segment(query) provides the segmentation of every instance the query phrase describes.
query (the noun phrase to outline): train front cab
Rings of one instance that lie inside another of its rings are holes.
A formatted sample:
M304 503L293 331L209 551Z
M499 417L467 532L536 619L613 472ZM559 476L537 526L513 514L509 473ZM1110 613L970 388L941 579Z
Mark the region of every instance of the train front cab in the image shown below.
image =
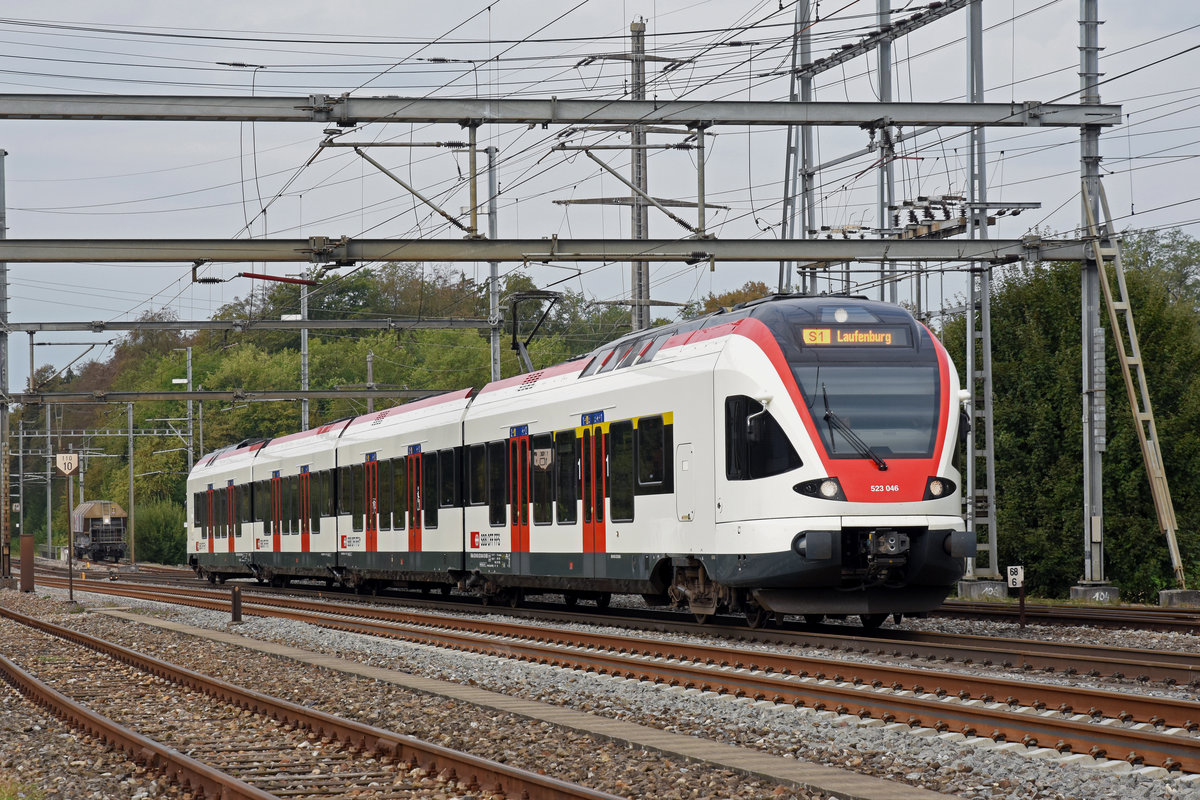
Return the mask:
M714 383L718 449L725 457L717 469L716 514L720 541L732 544L726 552L697 557L711 581L727 589L726 604L741 604L748 614L857 615L875 625L889 614L927 611L938 606L963 573L965 557L974 556L974 538L965 532L960 512L959 477L951 462L957 443L957 378L943 346L905 311L885 304L832 298L814 298L763 305L741 321L723 354Z

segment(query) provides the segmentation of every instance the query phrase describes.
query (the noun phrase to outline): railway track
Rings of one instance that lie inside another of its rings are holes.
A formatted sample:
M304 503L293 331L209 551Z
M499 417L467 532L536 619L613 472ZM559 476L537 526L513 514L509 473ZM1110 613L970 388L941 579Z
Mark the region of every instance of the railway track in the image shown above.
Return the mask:
M236 687L75 631L0 609L9 633L1 638L9 657L0 656L2 678L38 704L204 797L253 799L338 797L405 798L445 796L447 792L483 792L487 797L612 799L616 796L466 754ZM18 624L34 630L16 636L12 629Z
M1200 609L1123 605L1113 606L1048 603L1026 603L1024 615L1028 621L1043 624L1080 625L1200 634ZM1014 622L1018 619L1019 609L1016 603L1003 601L981 601L949 600L933 613L942 617L976 619L996 619Z
M670 643L497 621L438 617L434 615L275 597L244 602L246 614L292 619L335 629L666 684L700 692L713 692L789 704L912 727L1018 742L1023 745L1118 758L1190 772L1200 772L1199 704L1191 701L1141 697L1127 693L930 669L798 656L736 647ZM223 593L105 586L108 591L226 611L230 607Z

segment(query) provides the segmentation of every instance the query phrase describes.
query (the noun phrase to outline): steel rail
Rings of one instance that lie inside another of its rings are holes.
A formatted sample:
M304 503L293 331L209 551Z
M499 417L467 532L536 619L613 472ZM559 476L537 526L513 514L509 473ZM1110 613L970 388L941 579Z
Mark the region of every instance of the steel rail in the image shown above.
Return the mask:
M0 616L90 649L169 681L186 686L243 709L270 716L286 724L299 725L323 737L329 737L356 747L392 756L400 761L423 766L432 773L446 773L456 780L463 775L468 783L491 789L506 796L543 800L559 798L582 798L586 800L618 800L617 796L454 750L410 736L367 725L237 686L160 660L72 629L65 628L0 607ZM275 797L261 793L245 797Z
M36 705L45 709L55 716L110 745L117 747L135 761L167 775L177 783L198 793L204 797L225 798L229 800L278 800L277 796L263 791L161 744L94 712L42 682L0 654L0 677Z
M636 645L626 637L583 636L584 645L599 649L581 651L575 631L522 631L521 635L560 641L552 646L511 639L513 625L463 620L421 620L416 623L362 619L366 616L415 617L419 615L360 608L349 609L343 614L331 613L328 604L305 601L278 601L274 599L242 604L244 614L274 616L339 630L413 641L470 652L505 656L534 662L747 697L893 721L945 731L952 728L969 736L990 730L990 737L1097 755L1115 754L1136 763L1149 759L1164 767L1200 773L1200 738L1091 723L1092 711L1067 719L1010 710L1007 703L947 702L936 692L920 697L923 687L877 690L884 680L871 675L871 665L830 664L822 660L780 657L792 664L806 663L829 669L856 669L867 676L841 680L752 671L745 667L728 666L714 667L693 661L669 663L657 659L687 656L685 645L673 656L658 642L650 647L664 652L632 657L624 652ZM1200 704L1180 701L1162 704L1163 710L1176 715L1191 713L1182 727L1193 727ZM193 598L185 603L223 609L227 606L223 599ZM756 666L765 666L774 658L770 653L752 653ZM1094 696L1119 703L1127 699L1115 692L1096 692ZM964 682L981 687L987 679L963 675ZM1143 725L1166 724L1165 718L1152 714ZM1124 721L1133 717L1124 707L1115 717ZM1071 714L1075 710L1064 700L1060 713ZM705 655L728 649L700 647ZM1026 705L1037 710L1039 702L1029 699ZM1049 687L1039 686L1035 690L1045 694ZM1071 695L1076 701L1087 694Z

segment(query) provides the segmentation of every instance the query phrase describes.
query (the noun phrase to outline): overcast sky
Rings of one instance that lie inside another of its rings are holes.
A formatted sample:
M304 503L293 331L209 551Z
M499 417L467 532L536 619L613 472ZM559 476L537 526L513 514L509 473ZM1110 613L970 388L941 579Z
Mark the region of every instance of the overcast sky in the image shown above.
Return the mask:
M7 4L0 28L0 93L196 94L298 96L319 93L356 95L620 98L629 89L626 61L586 58L625 52L630 21L645 19L649 52L679 63L649 65L650 94L659 98L779 100L788 97L788 40L796 12L792 3L675 0L542 2L499 0L434 5L384 0L337 4L304 0L190 3L47 0ZM2 121L9 238L214 238L340 236L375 238L455 238L462 235L346 149L325 152L305 168L322 138L322 124ZM1101 1L1101 102L1121 105L1127 124L1104 131L1102 142L1106 188L1118 228L1197 230L1200 80L1200 14L1191 0ZM12 321L129 319L166 308L182 319L203 319L251 287L245 278L210 286L192 284L190 265L10 265ZM552 202L628 193L585 157L553 151L562 130L488 127L480 130L480 143L500 148L500 237L629 236L629 210ZM986 100L1078 102L1079 3L1072 0L986 0ZM1034 230L1073 237L1080 222L1078 131L1069 129L989 130L989 199L1042 205L996 225L992 238L1015 238ZM779 237L785 136L781 128L716 128L707 153L708 202L728 206L710 212L708 230L723 238ZM963 101L966 13L960 11L893 45L894 99L901 101ZM965 192L966 139L959 128L905 142L895 168L898 199ZM819 225L876 227L874 154L827 169L819 176ZM456 215L467 205L465 155L445 149L379 149L373 155ZM663 265L652 267L653 299L683 302L758 280L775 285L777 264ZM629 296L628 264L537 267L506 263L501 270L527 270L539 285L581 291L600 301ZM818 58L874 29L875 0L820 2L813 35ZM876 100L874 54L825 73L817 80L817 101ZM651 194L695 200L693 154L672 149L650 157ZM355 140L389 142L464 139L458 126L374 125L355 131ZM821 163L865 147L868 134L852 127L818 133ZM958 302L962 278L952 273L926 281L925 298L934 308ZM10 389L22 391L28 374L27 337L10 338ZM244 269L294 275L300 265L208 266L205 276L227 278ZM37 347L36 362L64 366L86 347ZM683 229L652 209L651 237L678 237ZM623 133L578 133L573 141L628 142ZM601 154L624 174L629 155L612 149ZM113 335L64 334L57 341L106 341ZM468 276L486 279L487 265L463 264ZM894 0L897 17L924 6ZM675 143L684 137L662 133L650 141ZM109 351L97 346L85 358L106 358ZM913 286L903 285L899 300L910 301Z

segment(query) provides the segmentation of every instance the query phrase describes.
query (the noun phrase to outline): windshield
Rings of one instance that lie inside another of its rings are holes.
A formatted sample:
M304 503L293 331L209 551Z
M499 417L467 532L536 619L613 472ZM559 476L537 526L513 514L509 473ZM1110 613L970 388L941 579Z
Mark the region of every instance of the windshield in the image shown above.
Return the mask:
M792 364L792 369L827 453L834 458L864 458L863 448L852 440L855 434L880 457L931 457L936 439L938 420L939 377L937 363L906 363L897 365L857 362L853 363ZM829 423L824 416L826 398L828 407L845 426Z

